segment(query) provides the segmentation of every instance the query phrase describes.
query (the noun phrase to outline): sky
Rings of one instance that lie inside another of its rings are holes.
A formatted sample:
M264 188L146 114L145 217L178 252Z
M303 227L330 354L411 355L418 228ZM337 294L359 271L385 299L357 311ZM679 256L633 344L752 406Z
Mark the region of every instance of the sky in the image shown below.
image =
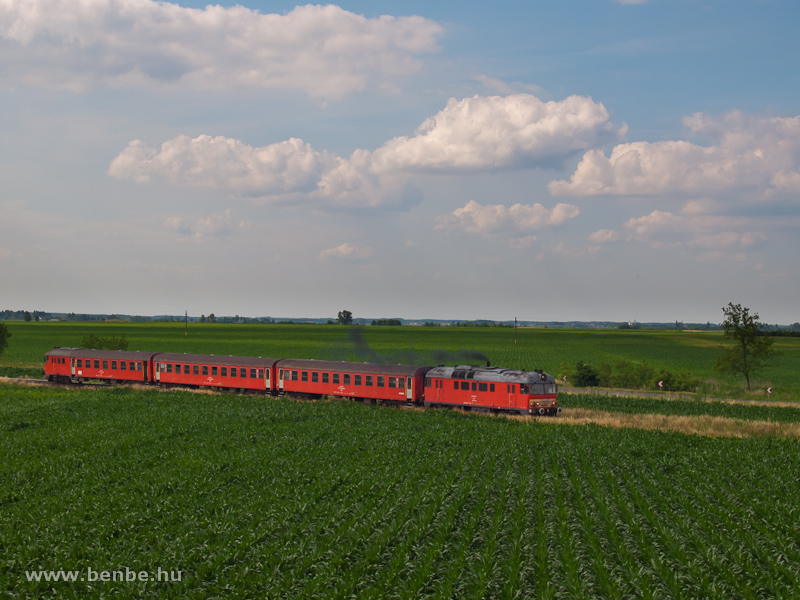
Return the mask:
M0 308L84 313L225 315L334 318L341 309L361 318L721 322L728 301L748 306L768 324L800 321L800 4L794 0L570 0L559 2L352 1L320 6L249 0L211 4L186 0L0 0Z

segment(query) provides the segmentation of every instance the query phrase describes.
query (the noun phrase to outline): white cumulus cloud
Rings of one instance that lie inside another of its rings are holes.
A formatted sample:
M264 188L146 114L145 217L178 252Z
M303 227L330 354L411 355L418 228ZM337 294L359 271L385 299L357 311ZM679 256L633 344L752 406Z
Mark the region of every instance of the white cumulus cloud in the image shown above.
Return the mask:
M79 90L96 85L158 85L178 83L201 89L223 89L234 87L297 89L316 97L336 98L366 88L372 81L377 88L398 75L412 73L420 68L419 55L437 50L437 41L443 30L439 24L419 16L366 18L333 5L302 5L285 14L265 14L241 6L225 7L210 5L202 9L185 8L173 3L148 0L1 0L0 7L0 86L31 85Z
M451 98L444 109L424 122L413 137L402 136L394 138L375 151L372 157L373 169L378 172L397 170L426 171L467 171L515 168L559 162L573 153L599 146L618 137L609 114L603 105L587 97L571 96L561 101L544 102L531 94L517 94L508 96L472 97L459 100Z
M454 231L458 230L487 237L492 236L506 236L511 245L519 248L528 246L536 238L531 233L544 227L560 225L579 215L580 211L576 206L560 203L550 210L538 203L531 205L515 204L509 207L502 205L482 205L472 199L463 207L457 209L450 214L438 216L435 229L440 230Z
M336 247L324 250L319 253L319 259L327 261L338 261L359 263L360 262L365 262L373 255L373 249L370 247L359 247L346 242Z
M337 159L324 152L317 152L308 144L296 138L262 147L255 148L235 139L202 135L195 138L179 136L162 144L159 150L147 147L142 141L135 140L112 161L108 171L111 176L131 179L144 184L155 178L180 186L222 188L256 195L314 191L323 173L337 165Z
M687 141L635 142L616 145L607 158L602 150L594 149L586 153L569 181L553 181L547 187L552 194L581 196L600 195L619 195L712 194L724 192L753 193L763 197L800 191L800 116L787 118L764 118L748 117L733 111L719 120L698 113L683 120L693 134L706 136L714 142L706 147Z
M238 228L244 227L243 223L235 223L232 218L231 209L227 209L222 214L214 215L198 219L191 224L179 217L170 217L165 220L166 227L174 231L184 237L181 239L194 241L199 243L214 240L218 240L232 233Z
M597 244L611 243L619 240L619 235L616 231L609 229L602 229L590 234L588 239L590 243Z

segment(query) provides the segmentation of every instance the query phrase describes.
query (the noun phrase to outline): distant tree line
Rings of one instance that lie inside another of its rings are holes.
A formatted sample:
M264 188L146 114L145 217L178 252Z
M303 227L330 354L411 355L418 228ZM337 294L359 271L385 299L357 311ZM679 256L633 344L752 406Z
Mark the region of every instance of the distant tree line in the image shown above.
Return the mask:
M370 325L377 326L402 326L402 322L398 319L376 319L378 320L373 319Z

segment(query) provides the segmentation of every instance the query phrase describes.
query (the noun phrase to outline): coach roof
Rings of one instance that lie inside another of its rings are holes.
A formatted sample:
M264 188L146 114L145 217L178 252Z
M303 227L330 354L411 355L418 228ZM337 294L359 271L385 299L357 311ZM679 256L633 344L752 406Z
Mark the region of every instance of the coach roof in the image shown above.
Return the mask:
M285 369L297 369L315 371L325 371L345 373L352 373L411 376L418 374L422 370L426 370L430 367L394 364L374 363L357 363L333 361L324 361L307 359L287 359L280 362L279 367Z
M257 357L248 357L217 355L190 354L176 353L161 353L156 355L154 359L156 362L219 365L266 367L271 367L280 359Z

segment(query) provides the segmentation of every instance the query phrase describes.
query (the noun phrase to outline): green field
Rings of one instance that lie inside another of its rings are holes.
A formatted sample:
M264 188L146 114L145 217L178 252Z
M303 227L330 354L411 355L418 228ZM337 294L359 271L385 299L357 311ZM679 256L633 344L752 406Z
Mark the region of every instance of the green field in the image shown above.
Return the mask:
M645 361L657 370L665 369L697 375L704 381L701 391L707 394L729 397L747 397L742 378L714 372L712 367L724 340L720 332L695 332L622 330L519 329L515 345L513 328L395 327L366 327L361 330L339 326L190 324L188 338L180 323L8 323L13 336L8 349L0 361L0 374L15 374L21 368L31 375L40 368L43 354L54 346L78 346L85 335L92 333L102 337L125 336L132 350L248 355L259 356L372 361L376 355L383 361L425 364L452 364L456 362L478 362L467 351L482 353L495 365L513 368L542 369L556 376L564 362L573 364L579 360L596 365L601 359ZM780 353L769 368L755 377L753 397L764 397L766 387L772 386L774 400L800 400L800 338L776 338L775 347ZM362 340L375 354L363 349Z
M0 385L0 580L5 598L621 598L795 598L800 577L800 443L772 438L728 439L476 416L449 411L401 410L344 401L305 403L264 397L113 388L72 390ZM93 573L156 573L161 568L181 581L80 581ZM78 582L28 581L33 570L75 571ZM798 418L793 408L780 416Z

